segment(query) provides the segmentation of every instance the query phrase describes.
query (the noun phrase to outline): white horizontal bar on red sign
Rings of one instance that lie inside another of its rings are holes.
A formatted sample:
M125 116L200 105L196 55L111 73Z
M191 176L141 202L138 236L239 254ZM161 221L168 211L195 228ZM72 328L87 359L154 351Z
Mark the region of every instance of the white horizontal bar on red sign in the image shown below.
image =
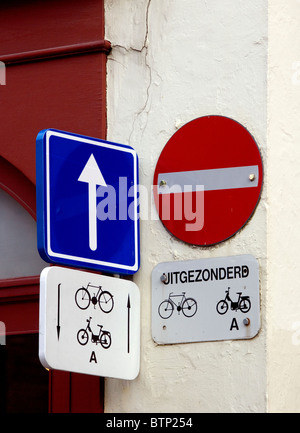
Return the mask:
M225 168L213 169L189 171L162 173L158 174L158 194L166 194L182 192L205 191L245 188L257 187L259 179L259 169L257 165L253 166L231 167Z

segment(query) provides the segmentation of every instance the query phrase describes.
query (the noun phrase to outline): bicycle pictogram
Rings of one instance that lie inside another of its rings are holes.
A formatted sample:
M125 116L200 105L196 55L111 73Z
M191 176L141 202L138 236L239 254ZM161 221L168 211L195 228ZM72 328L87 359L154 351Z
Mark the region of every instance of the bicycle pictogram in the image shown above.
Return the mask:
M159 305L158 310L160 317L164 319L168 319L173 313L176 308L179 315L181 310L185 317L191 317L195 315L197 311L197 303L195 299L191 298L187 298L185 295L186 292L182 292L182 294L175 294L174 295L172 291L169 295L168 299L165 300Z
M77 338L78 342L82 345L86 345L88 343L89 339L89 335L88 331L90 332L91 336L91 342L96 344L96 346L99 342L104 349L108 349L111 345L112 340L111 338L111 334L109 331L103 330L103 325L97 325L99 328L99 332L98 334L94 334L91 328L90 324L92 317L90 317L87 321L88 323L86 328L85 329L83 328L79 330L77 334Z
M96 286L88 283L87 287L82 287L77 290L75 294L75 300L76 304L80 309L85 310L89 307L91 303L94 305L94 309L98 303L101 310L105 313L110 313L114 306L114 302L113 295L108 291L102 290L102 286ZM97 293L94 293L92 297L89 292L88 288L96 288L98 289Z

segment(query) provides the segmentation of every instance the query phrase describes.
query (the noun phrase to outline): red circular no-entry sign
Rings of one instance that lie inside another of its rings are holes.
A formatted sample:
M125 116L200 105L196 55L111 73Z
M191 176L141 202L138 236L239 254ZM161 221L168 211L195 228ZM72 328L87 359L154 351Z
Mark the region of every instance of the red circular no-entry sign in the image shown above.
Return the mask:
M154 175L153 188L155 204L160 218L167 230L181 240L191 244L204 246L211 245L221 242L231 237L244 226L253 213L258 203L262 189L263 173L262 159L258 147L251 134L239 123L232 119L221 116L206 116L194 120L181 127L171 138L162 151L157 163Z

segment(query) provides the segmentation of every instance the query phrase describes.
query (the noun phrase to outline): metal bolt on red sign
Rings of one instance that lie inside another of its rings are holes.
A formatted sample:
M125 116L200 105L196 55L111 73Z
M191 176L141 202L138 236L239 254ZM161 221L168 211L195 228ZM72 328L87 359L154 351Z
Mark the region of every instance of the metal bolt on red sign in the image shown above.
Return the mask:
M258 146L249 131L235 120L221 116L205 116L191 121L179 129L170 139L162 151L155 169L153 185L154 200L160 219L168 231L181 240L191 244L206 246L216 244L233 236L245 225L254 212L260 198L263 179L263 169L262 160Z

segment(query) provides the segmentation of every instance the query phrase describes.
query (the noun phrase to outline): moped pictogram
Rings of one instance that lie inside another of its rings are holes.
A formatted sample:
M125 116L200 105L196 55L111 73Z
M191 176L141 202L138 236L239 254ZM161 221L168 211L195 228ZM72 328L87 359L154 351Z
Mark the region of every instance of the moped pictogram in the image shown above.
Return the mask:
M227 288L229 289L225 291L226 294L225 299L218 302L216 307L217 311L220 315L224 315L228 310L229 306L229 302L231 310L235 311L239 310L244 313L246 313L250 310L251 306L251 302L249 296L241 296L243 292L236 292L237 295L239 295L238 300L235 302L231 300L229 293L230 287Z
M100 329L99 328L99 333L98 335L93 333L90 324L92 317L90 317L87 321L88 323L86 328L84 330L83 328L79 330L77 334L77 338L78 342L82 345L86 345L89 339L89 337L88 330L91 334L91 342L96 344L100 343L101 345L104 349L108 349L111 345L111 335L109 331L103 330L103 325L97 325Z

